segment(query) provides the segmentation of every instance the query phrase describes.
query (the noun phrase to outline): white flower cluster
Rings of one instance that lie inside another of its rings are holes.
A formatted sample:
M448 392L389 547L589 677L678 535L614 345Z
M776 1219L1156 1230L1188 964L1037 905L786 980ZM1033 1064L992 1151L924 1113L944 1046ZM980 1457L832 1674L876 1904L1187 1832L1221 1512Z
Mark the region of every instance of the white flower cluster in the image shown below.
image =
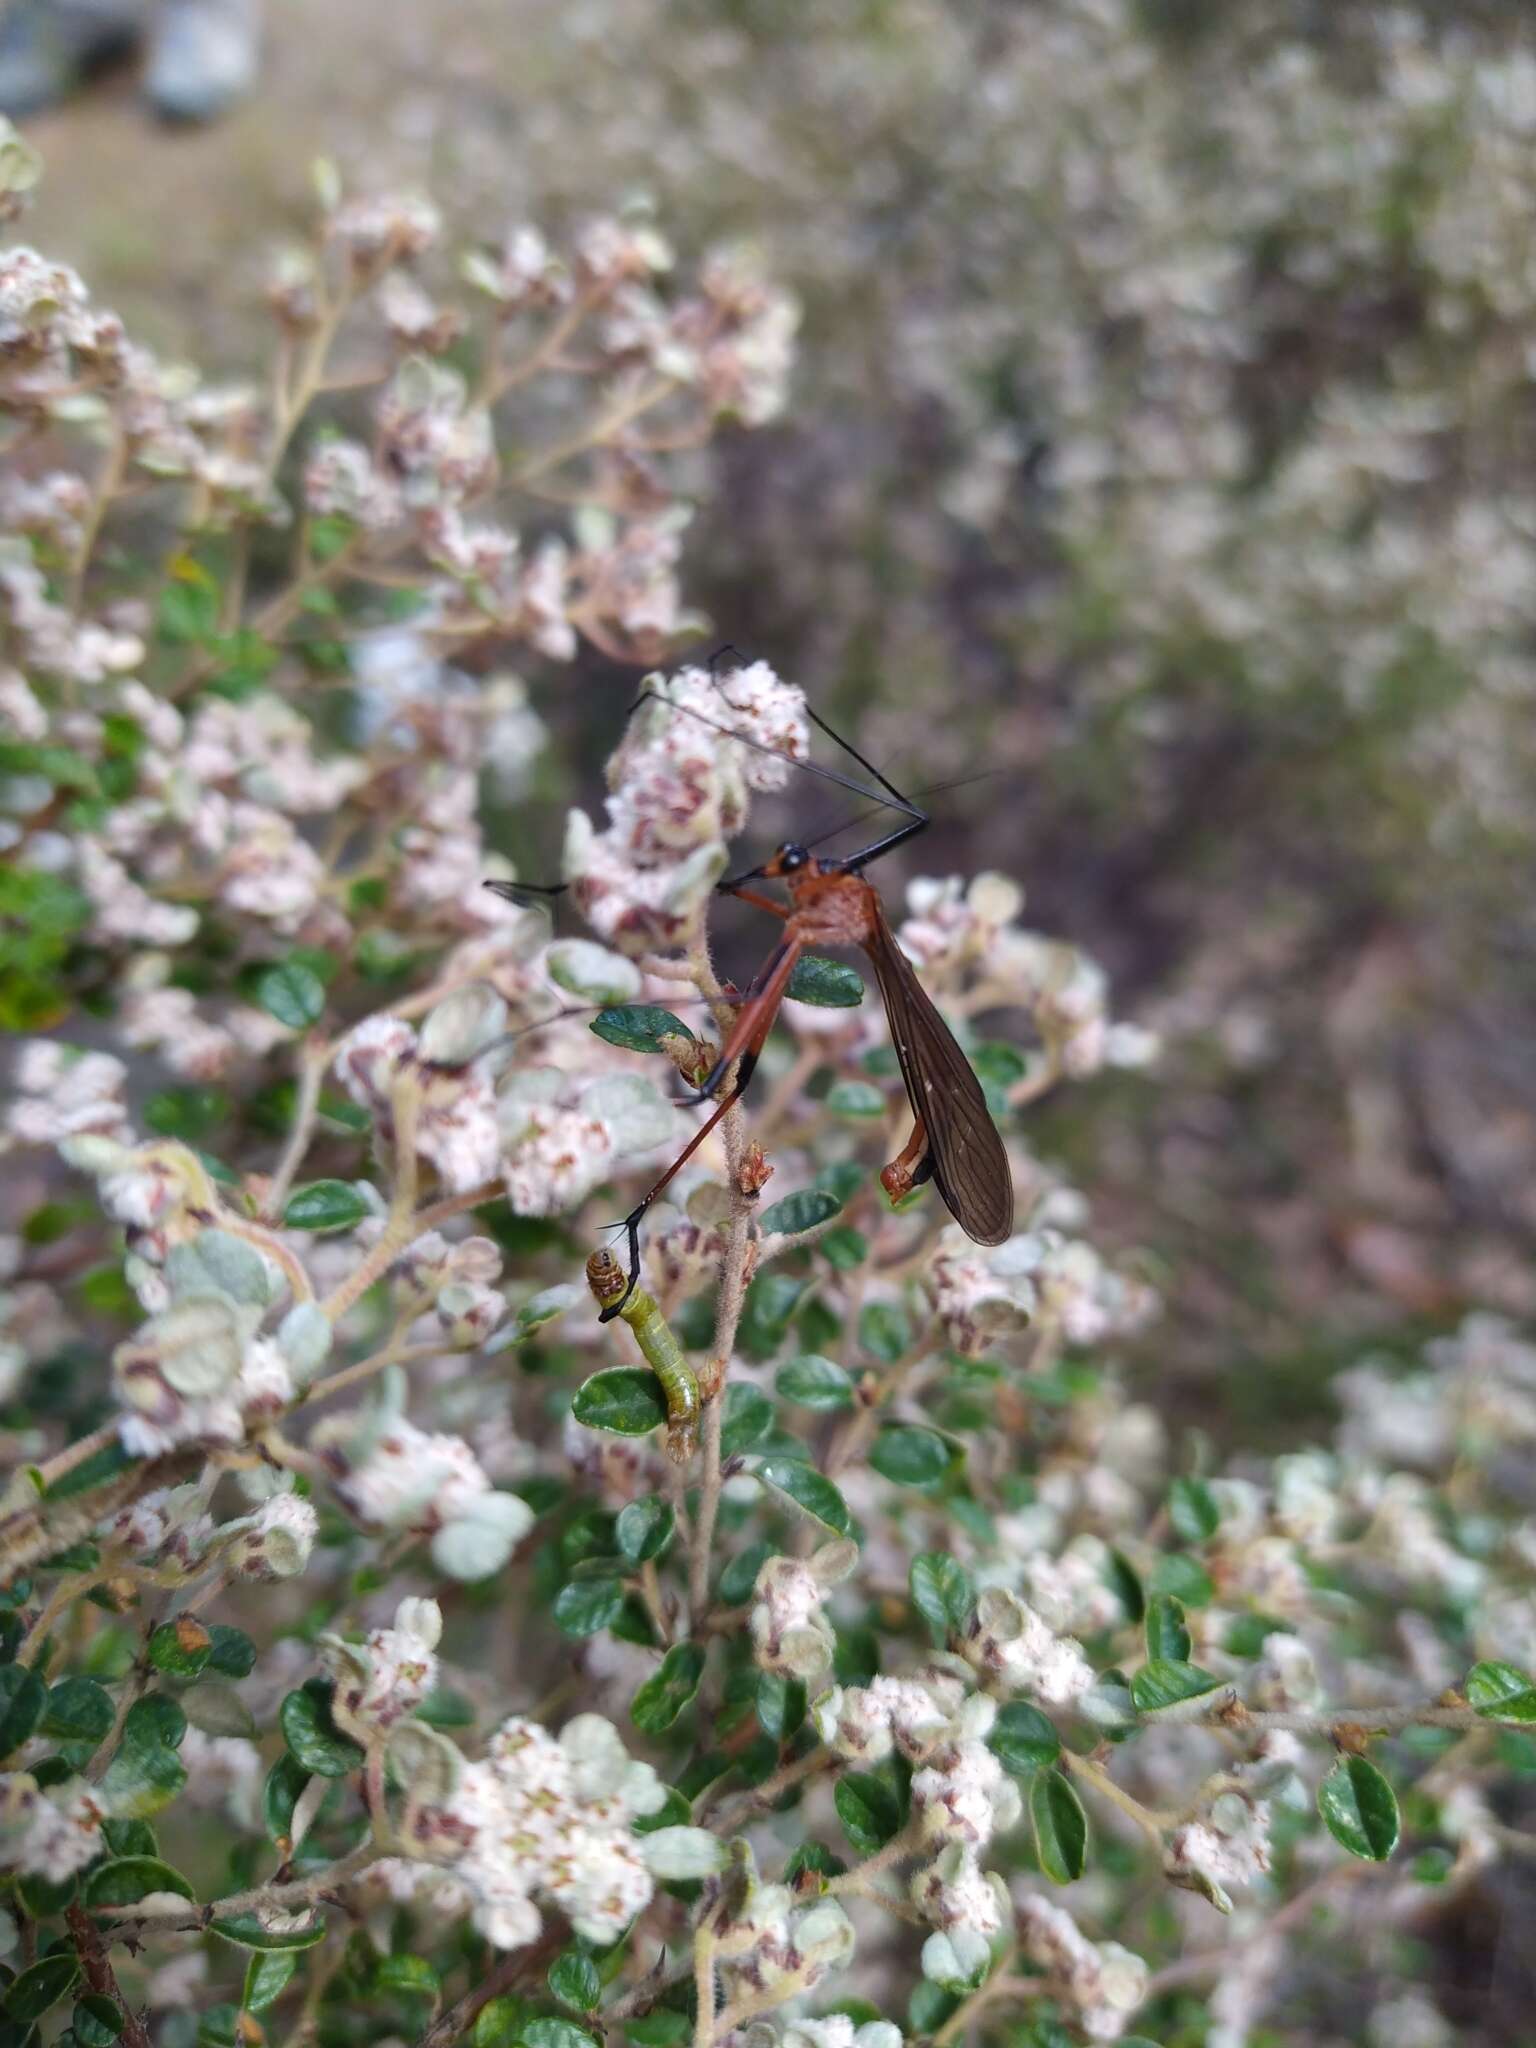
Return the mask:
M107 1053L79 1051L53 1041L29 1040L13 1063L12 1082L16 1092L5 1111L5 1128L15 1142L48 1146L84 1134L122 1141L131 1135L122 1093L128 1073L124 1063Z
M751 1880L746 1899L717 1936L715 1951L729 2000L746 2002L760 2010L810 1990L832 1970L845 1966L852 1958L857 1936L850 1920L838 1902L828 1899L803 1907L787 1885L760 1885Z
M718 1844L701 1830L679 1826L637 1835L632 1823L661 1810L668 1792L649 1765L630 1758L612 1724L592 1713L570 1721L558 1739L521 1716L506 1720L492 1739L485 1760L463 1764L455 1789L443 1804L417 1809L412 1826L413 1845L434 1862L446 1865L470 1893L475 1924L496 1947L515 1948L536 1939L542 1925L537 1900L546 1898L565 1912L577 1934L597 1943L614 1940L651 1898L656 1877L704 1876L718 1864Z
M1079 1221L1084 1208L1068 1190L1056 1189L1041 1198L1027 1228L992 1250L974 1245L956 1225L945 1229L934 1246L923 1282L952 1349L977 1356L993 1343L1032 1325L1077 1346L1090 1346L1137 1334L1156 1316L1159 1304L1155 1291L1133 1273L1116 1270L1087 1239L1069 1233L1069 1221Z
M1023 1954L1049 1976L1052 1990L1075 2006L1077 2022L1090 2040L1114 2041L1120 2037L1131 2014L1145 1997L1149 1972L1143 1959L1114 1941L1095 1944L1083 1935L1068 1912L1030 1890L1015 1898L1016 1922Z
M636 711L609 768L608 826L600 833L583 811L570 813L563 869L587 922L606 941L632 956L682 946L696 934L708 895L726 866L726 842L743 828L751 792L781 788L792 762L808 757L808 731L800 690L780 680L765 662L715 677L700 667L645 679L650 699Z
M0 1774L0 1865L58 1885L93 1861L102 1852L101 1822L110 1816L109 1808L83 1782L71 1781L43 1790L27 1771Z
M856 2021L845 2013L835 2013L824 2018L791 2020L778 2026L766 2022L756 2023L745 2032L745 2048L902 2048L903 2038L900 2028L886 2020Z
M1018 885L1001 874L981 873L966 886L959 877L914 879L907 888L909 915L896 932L900 945L938 989L974 984L987 991L989 1001L1027 1008L1055 1070L1077 1078L1110 1067L1142 1068L1159 1052L1156 1036L1138 1026L1109 1021L1108 982L1103 970L1076 948L1024 928L1017 922L1024 900Z
M829 1588L848 1576L857 1564L857 1547L849 1541L826 1544L806 1561L776 1555L765 1560L756 1579L749 1625L759 1668L813 1683L829 1669L835 1647L835 1632L821 1610Z
M332 1476L340 1502L368 1528L409 1532L430 1540L433 1561L449 1576L466 1580L482 1578L499 1569L534 1522L532 1510L517 1495L496 1490L468 1444L460 1436L422 1431L403 1414L406 1389L403 1373L383 1373L374 1405L363 1413L324 1417L309 1439Z
M985 1741L998 1712L996 1700L970 1691L957 1672L934 1665L905 1678L876 1676L867 1687L833 1688L813 1704L816 1730L839 1757L862 1764L880 1761L896 1751L914 1766L911 1788L912 1817L925 1849L938 1853L911 1881L911 1898L938 1932L924 1950L924 1971L940 1982L967 1982L985 1962L990 1942L1006 1925L1008 1895L1000 1880L980 1868L980 1854L995 1833L1011 1828L1021 1814L1020 1792Z
M1268 1872L1271 1864L1269 1804L1236 1791L1225 1791L1215 1798L1203 1819L1191 1821L1174 1830L1169 1840L1163 1869L1174 1883L1199 1892L1224 1913L1233 1910L1227 1887L1243 1889Z
M414 1711L434 1686L437 1668L436 1647L441 1635L442 1617L436 1601L410 1597L399 1604L392 1627L373 1630L360 1646L329 1634L320 1638L323 1659L336 1684L332 1710L338 1724L366 1744Z
M1068 1705L1092 1688L1093 1670L1076 1639L1053 1632L1037 1612L1005 1587L991 1587L981 1591L963 1650L964 1656L988 1682L997 1682L1048 1707Z

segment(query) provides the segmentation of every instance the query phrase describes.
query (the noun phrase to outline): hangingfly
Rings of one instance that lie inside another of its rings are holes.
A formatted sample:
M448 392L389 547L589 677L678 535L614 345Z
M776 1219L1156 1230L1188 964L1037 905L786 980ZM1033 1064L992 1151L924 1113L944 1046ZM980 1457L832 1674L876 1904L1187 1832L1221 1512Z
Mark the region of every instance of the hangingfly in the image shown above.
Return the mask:
M869 864L926 829L931 818L807 706L808 717L881 785L876 792L835 771L804 762L809 771L905 814L905 823L848 857L824 861L800 844L784 843L763 865L717 884L717 892L732 894L784 920L783 937L742 998L734 1026L712 1069L685 1104L702 1103L730 1078L712 1113L624 1221L630 1260L624 1295L603 1307L603 1322L620 1313L640 1278L639 1226L646 1212L747 1087L802 953L815 945L862 949L873 968L915 1123L907 1144L880 1176L893 1202L930 1178L956 1222L978 1244L999 1245L1013 1232L1013 1190L1010 1164L975 1072L896 941L877 892L862 872ZM758 880L782 881L789 898L787 905L747 885ZM486 886L517 901L524 884L491 882ZM715 728L746 745L754 744L722 724Z

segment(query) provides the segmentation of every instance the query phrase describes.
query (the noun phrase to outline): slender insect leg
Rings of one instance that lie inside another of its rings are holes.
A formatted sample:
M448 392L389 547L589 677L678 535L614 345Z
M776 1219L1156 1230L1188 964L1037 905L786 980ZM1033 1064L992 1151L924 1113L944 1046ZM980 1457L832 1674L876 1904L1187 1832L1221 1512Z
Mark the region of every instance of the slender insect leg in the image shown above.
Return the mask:
M898 1202L915 1187L931 1179L934 1169L933 1157L924 1121L918 1117L907 1144L897 1158L882 1169L880 1179L893 1203Z
M785 991L804 942L790 938L773 956L770 968L731 1036L735 1050L718 1065L722 1073L734 1058L738 1063L732 1087L668 1168L623 1221L628 1243L629 1264L625 1294L619 1301L603 1309L599 1321L606 1322L619 1314L638 1282L641 1262L639 1231L641 1219L731 1107L743 1095L784 996Z

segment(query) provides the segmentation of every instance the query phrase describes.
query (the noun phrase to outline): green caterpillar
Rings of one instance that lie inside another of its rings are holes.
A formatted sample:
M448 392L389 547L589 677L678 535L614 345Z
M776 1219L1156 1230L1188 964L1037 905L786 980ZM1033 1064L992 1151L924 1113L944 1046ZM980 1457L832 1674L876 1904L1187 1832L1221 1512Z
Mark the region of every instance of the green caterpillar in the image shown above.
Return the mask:
M686 1463L696 1446L700 1404L698 1382L652 1296L637 1287L624 1301L626 1278L615 1257L605 1248L592 1252L586 1264L587 1281L600 1308L611 1309L622 1300L619 1316L631 1327L642 1355L663 1385L668 1407L667 1454L675 1464Z

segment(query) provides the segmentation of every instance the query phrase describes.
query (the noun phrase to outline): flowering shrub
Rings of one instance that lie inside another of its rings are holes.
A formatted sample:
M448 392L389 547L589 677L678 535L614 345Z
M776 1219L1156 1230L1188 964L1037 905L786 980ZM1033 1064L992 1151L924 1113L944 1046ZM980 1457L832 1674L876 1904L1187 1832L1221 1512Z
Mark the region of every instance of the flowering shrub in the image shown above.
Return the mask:
M1343 1418L1331 1444L1228 1459L1131 1391L1159 1302L1143 1270L1095 1245L1086 1199L1028 1145L1031 1103L1158 1053L1076 948L1024 925L1022 891L1004 875L912 882L896 934L966 1046L1008 1145L1022 1227L993 1251L970 1244L927 1189L891 1208L877 1173L910 1122L883 1019L851 968L806 961L751 1093L647 1212L643 1282L693 1381L687 1431L634 1328L600 1321L580 1268L616 1207L644 1191L689 1135L672 1083L706 1071L736 1011L711 956L712 889L753 811L810 753L805 698L767 666L663 668L615 744L603 822L573 813L562 863L584 937L478 887L513 877L481 837L486 808L525 787L543 732L521 681L468 663L510 644L553 664L588 642L657 659L690 624L673 578L682 523L665 463L728 415L750 427L779 403L793 318L780 296L723 262L675 297L651 227L594 227L560 260L526 227L465 267L491 309L476 335L427 288L431 210L326 194L318 246L277 280L278 360L268 401L209 394L144 357L69 272L19 248L0 258L0 402L15 433L17 530L0 567L6 606L7 1021L22 1031L9 1107L3 1397L14 1468L0 1503L0 1831L8 2024L68 2018L74 2043L335 2042L894 2048L903 2040L1242 2042L1264 2023L1297 2040L1289 1959L1369 1960L1393 2031L1436 2021L1396 1944L1526 1838L1507 1816L1510 1787L1536 1767L1536 1560L1519 1467L1536 1429L1536 1350L1502 1320L1472 1315L1406 1378L1369 1359L1339 1381ZM370 428L325 437L313 410L351 401L354 344L378 385ZM0 161L15 193L35 169L13 142ZM535 537L498 523L516 491Z

